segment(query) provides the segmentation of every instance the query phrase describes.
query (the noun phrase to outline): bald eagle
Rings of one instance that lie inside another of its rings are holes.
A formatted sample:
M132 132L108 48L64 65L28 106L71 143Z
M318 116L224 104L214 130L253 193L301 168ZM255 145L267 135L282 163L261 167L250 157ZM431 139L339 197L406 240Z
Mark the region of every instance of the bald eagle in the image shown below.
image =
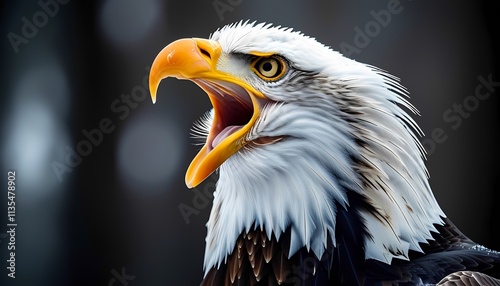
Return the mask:
M204 137L204 145L188 168L185 179L188 187L195 187L218 169L219 175L207 229L203 285L422 285L439 283L449 285L475 285L481 281L500 284L493 276L499 275L500 253L476 244L459 231L442 211L431 191L424 162L424 151L419 141L422 132L407 111L418 112L407 100L407 92L397 78L378 68L349 59L312 38L289 28L247 21L228 25L214 32L209 39L193 38L177 40L164 48L157 56L152 65L149 82L152 99L155 103L158 85L163 78L173 77L192 81L207 93L213 108L194 128L196 135Z

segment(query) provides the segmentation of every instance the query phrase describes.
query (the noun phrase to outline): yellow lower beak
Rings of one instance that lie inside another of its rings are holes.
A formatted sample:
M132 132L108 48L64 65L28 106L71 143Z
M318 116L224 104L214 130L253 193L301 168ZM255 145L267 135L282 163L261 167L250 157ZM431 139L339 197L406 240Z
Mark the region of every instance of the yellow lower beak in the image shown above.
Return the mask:
M190 165L186 173L186 185L190 188L197 186L212 173L225 161L244 146L247 142L247 134L259 116L261 109L260 100L266 97L242 80L223 72L217 70L217 63L222 52L220 44L214 41L202 39L182 39L171 43L158 54L152 65L149 81L150 91L153 103L156 102L157 89L161 80L167 77L173 77L191 80L201 87L208 95L214 108L214 120L207 141Z

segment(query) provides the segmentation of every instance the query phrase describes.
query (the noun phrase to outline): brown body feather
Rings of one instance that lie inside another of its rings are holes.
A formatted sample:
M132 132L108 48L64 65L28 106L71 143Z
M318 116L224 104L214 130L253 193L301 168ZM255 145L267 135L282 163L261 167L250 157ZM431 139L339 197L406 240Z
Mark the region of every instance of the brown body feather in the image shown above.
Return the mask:
M202 286L223 285L282 285L289 273L290 266L286 254L288 250L283 249L274 236L269 241L263 231L255 230L239 236L234 251L228 258L226 265L221 265L219 269L213 268L209 271L201 284Z

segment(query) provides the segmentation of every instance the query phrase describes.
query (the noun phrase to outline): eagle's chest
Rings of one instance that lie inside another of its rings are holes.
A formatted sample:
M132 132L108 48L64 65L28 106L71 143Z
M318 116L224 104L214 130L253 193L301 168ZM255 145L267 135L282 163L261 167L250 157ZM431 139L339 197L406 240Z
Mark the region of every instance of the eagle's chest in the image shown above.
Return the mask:
M269 238L266 234L265 226L261 228L252 226L250 231L244 231L237 237L235 245L225 261L219 267L215 266L208 271L201 285L319 285L358 285L363 284L367 268L364 250L364 240L367 235L363 222L358 212L352 211L339 207L337 213L335 239L329 234L321 240L321 245L324 249L320 257L311 248L304 245L296 251L290 251L293 246L293 228L298 226L292 224L277 236L273 233ZM361 196L351 192L350 197L353 204L364 204Z
M239 236L232 252L228 257L226 263L221 265L218 269L215 267L209 270L205 278L201 284L202 286L223 285L332 285L334 277L329 273L333 262L334 248L332 244L328 245L328 250L324 253L322 258L318 259L315 255L304 247L290 257L288 257L290 242L290 228L285 233L281 234L279 240L273 235L270 240L267 238L265 232L258 230L251 231Z

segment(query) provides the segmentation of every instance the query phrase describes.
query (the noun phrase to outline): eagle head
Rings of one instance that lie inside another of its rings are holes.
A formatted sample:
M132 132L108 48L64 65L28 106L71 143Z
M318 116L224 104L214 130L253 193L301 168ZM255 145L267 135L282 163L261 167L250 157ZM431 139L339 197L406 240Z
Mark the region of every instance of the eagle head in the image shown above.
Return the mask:
M257 229L265 233L268 239L279 237L290 229L289 257L304 247L321 259L328 244L336 246L343 236L336 227L340 215L357 216L365 259L375 259L389 264L393 258L408 259L408 250L421 251L419 243L432 239L431 232L435 230L435 224L442 224L444 215L431 192L423 159L423 149L418 140L420 130L406 111L417 112L407 100L407 91L395 77L375 67L352 60L311 38L291 29L262 23L239 22L219 29L207 39L194 38L177 40L164 48L155 59L150 72L150 91L154 103L160 80L167 77L191 80L207 93L213 108L194 129L195 133L204 135L205 143L186 171L186 185L194 188L218 168L219 174L213 206L207 226L205 269L219 266L233 250L239 235Z

